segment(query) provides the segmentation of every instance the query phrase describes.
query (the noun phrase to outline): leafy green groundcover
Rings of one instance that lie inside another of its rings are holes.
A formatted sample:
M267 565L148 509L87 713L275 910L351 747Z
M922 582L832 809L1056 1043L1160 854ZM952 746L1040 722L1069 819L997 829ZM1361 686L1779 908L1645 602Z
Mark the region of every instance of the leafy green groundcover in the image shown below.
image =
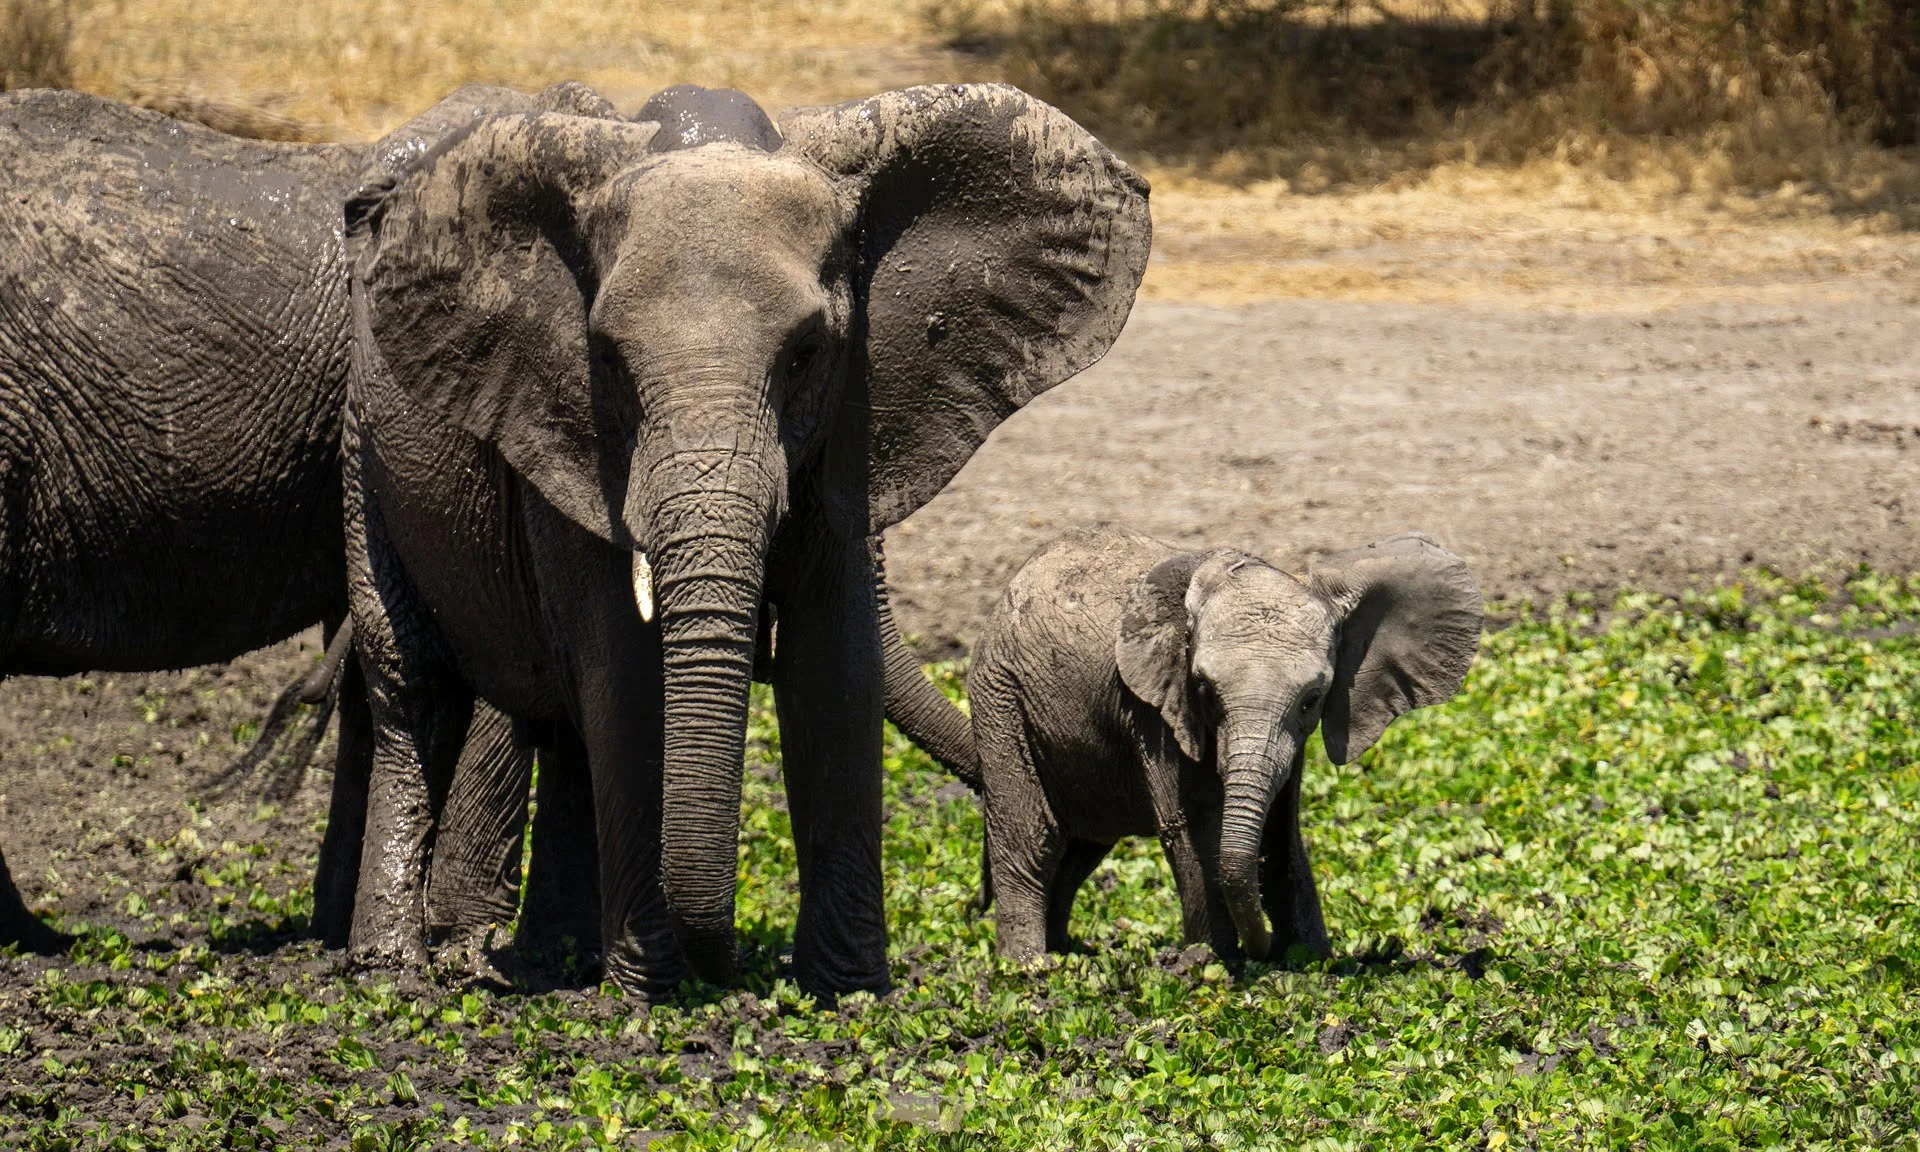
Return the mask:
M971 800L895 737L888 739L888 893L897 993L819 1011L776 977L795 911L788 821L777 800L777 741L766 699L757 701L740 908L749 950L747 992L698 991L652 1009L599 991L516 997L354 980L310 945L219 951L302 916L306 900L237 902L212 924L215 947L149 952L97 933L54 968L18 968L0 1035L0 1144L10 1147L537 1146L1004 1148L1916 1148L1920 1024L1915 812L1920 809L1920 584L1859 572L1835 595L1765 577L1677 602L1624 594L1607 612L1579 599L1493 633L1462 697L1399 723L1361 763L1335 770L1316 750L1308 767L1309 836L1339 957L1297 971L1257 965L1239 978L1179 943L1172 883L1153 844L1123 844L1082 894L1074 925L1089 950L1032 975L993 962L990 927L965 915L976 878L979 826Z

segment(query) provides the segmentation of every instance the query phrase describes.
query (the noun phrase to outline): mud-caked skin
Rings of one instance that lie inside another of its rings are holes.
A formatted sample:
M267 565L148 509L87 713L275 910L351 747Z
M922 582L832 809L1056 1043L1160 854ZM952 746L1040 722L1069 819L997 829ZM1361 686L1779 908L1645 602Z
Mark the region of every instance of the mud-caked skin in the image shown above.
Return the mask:
M1306 739L1319 726L1330 757L1340 764L1365 751L1398 714L1444 700L1458 690L1477 651L1483 604L1462 560L1412 532L1322 559L1303 582L1248 554L1226 549L1187 551L1114 526L1075 530L1043 548L1016 574L974 653L967 687L985 797L988 865L982 888L997 902L997 948L1020 961L1068 948L1067 921L1076 891L1122 835L1158 835L1176 879L1186 937L1226 958L1282 956L1290 947L1325 956L1329 945L1299 823L1300 778Z
M331 631L346 615L339 444L349 356L348 286L340 203L369 168L405 164L480 108L579 107L585 90L569 84L535 99L502 89L465 88L402 131L372 146L270 144L244 140L82 94L36 90L0 96L0 674L66 674L89 670L146 671L230 659L323 621ZM355 661L342 664L340 771L317 890L317 923L344 938L359 853L356 832L366 775L366 703ZM60 940L26 912L0 863L0 940L44 948ZM475 752L484 763L518 751L505 745Z
M1145 184L1064 115L1005 86L915 88L779 118L779 147L733 137L655 151L658 126L551 114L488 116L349 204L356 336L346 431L350 595L374 710L375 764L353 950L367 962L417 963L423 956L422 873L434 835L431 782L445 773L459 716L476 694L565 747L591 784L606 975L634 990L730 976L744 721L764 603L778 612L771 664L801 876L795 976L817 995L888 985L879 867L882 656L871 537L936 494L1001 418L1104 354L1129 311L1149 242Z

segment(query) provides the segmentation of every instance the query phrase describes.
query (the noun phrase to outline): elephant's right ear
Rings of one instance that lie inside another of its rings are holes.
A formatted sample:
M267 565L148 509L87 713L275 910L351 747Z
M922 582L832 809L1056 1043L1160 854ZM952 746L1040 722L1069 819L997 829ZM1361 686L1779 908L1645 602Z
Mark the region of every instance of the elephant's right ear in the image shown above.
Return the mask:
M1360 548L1320 559L1310 567L1309 585L1340 619L1333 680L1322 711L1321 730L1326 751L1335 764L1345 764L1371 746L1394 719L1412 709L1429 706L1450 698L1462 685L1477 652L1483 618L1482 597L1464 561L1422 533L1408 531Z
M916 86L833 107L792 109L779 118L786 151L797 152L842 181L858 201L856 227L870 433L869 512L873 532L900 520L938 493L1000 422L1031 399L1100 359L1123 327L1145 268L1151 236L1147 183L1066 114L1006 84Z
M561 512L612 543L627 544L619 516L626 476L604 476L597 440L614 433L606 405L596 404L587 322L597 279L583 213L586 199L616 173L640 159L657 126L548 113L468 117L397 172L379 172L347 205L348 247L353 276L356 387L383 389L490 444Z
M1123 684L1140 700L1157 709L1168 724L1184 754L1197 762L1205 757L1206 722L1191 687L1191 623L1187 597L1196 572L1211 556L1208 552L1178 554L1159 563L1135 581L1130 590L1115 647L1116 662Z

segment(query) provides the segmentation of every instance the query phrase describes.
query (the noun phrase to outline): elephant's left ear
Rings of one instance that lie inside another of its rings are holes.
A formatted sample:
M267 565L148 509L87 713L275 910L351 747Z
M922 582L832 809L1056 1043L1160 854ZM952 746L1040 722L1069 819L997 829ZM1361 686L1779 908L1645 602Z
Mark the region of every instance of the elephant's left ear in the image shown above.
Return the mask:
M1311 566L1309 585L1341 618L1332 683L1322 713L1322 737L1331 761L1345 764L1371 746L1394 719L1412 709L1440 703L1459 690L1476 655L1483 618L1482 597L1464 561L1423 534L1412 531L1319 560Z
M790 110L779 119L786 146L851 184L859 203L855 241L862 264L866 370L871 414L870 510L875 531L904 518L938 493L1000 422L1035 396L1091 365L1108 350L1128 316L1152 240L1147 183L1064 113L1007 85L916 86L833 107Z

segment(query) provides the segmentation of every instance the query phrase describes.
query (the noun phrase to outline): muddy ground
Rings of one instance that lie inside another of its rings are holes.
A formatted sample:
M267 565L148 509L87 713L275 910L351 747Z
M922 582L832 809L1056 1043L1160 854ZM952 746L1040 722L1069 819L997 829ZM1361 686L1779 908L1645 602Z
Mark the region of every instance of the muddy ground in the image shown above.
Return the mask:
M1178 542L1240 545L1294 566L1308 553L1421 527L1469 559L1491 598L1511 603L1628 582L1668 591L1764 563L1790 572L1861 562L1910 572L1920 564L1920 307L1896 292L1835 298L1810 290L1802 300L1593 315L1305 300L1223 308L1143 302L1110 358L1009 421L938 500L892 532L890 559L903 625L939 655L976 635L1001 586L1033 548L1074 523L1114 519ZM317 632L226 665L171 674L14 681L0 686L0 846L34 905L165 949L204 939L210 910L239 919L256 886L269 903L305 883L316 847L327 779L317 772L283 813L237 802L194 804L280 689L319 656ZM243 936L236 969L271 984L336 971L337 958L282 936ZM0 1059L0 1086L22 1101L64 1032L60 1018L24 1018L25 1044ZM25 1007L44 971L70 960L0 960L0 1015ZM262 1060L306 1060L291 1050Z

